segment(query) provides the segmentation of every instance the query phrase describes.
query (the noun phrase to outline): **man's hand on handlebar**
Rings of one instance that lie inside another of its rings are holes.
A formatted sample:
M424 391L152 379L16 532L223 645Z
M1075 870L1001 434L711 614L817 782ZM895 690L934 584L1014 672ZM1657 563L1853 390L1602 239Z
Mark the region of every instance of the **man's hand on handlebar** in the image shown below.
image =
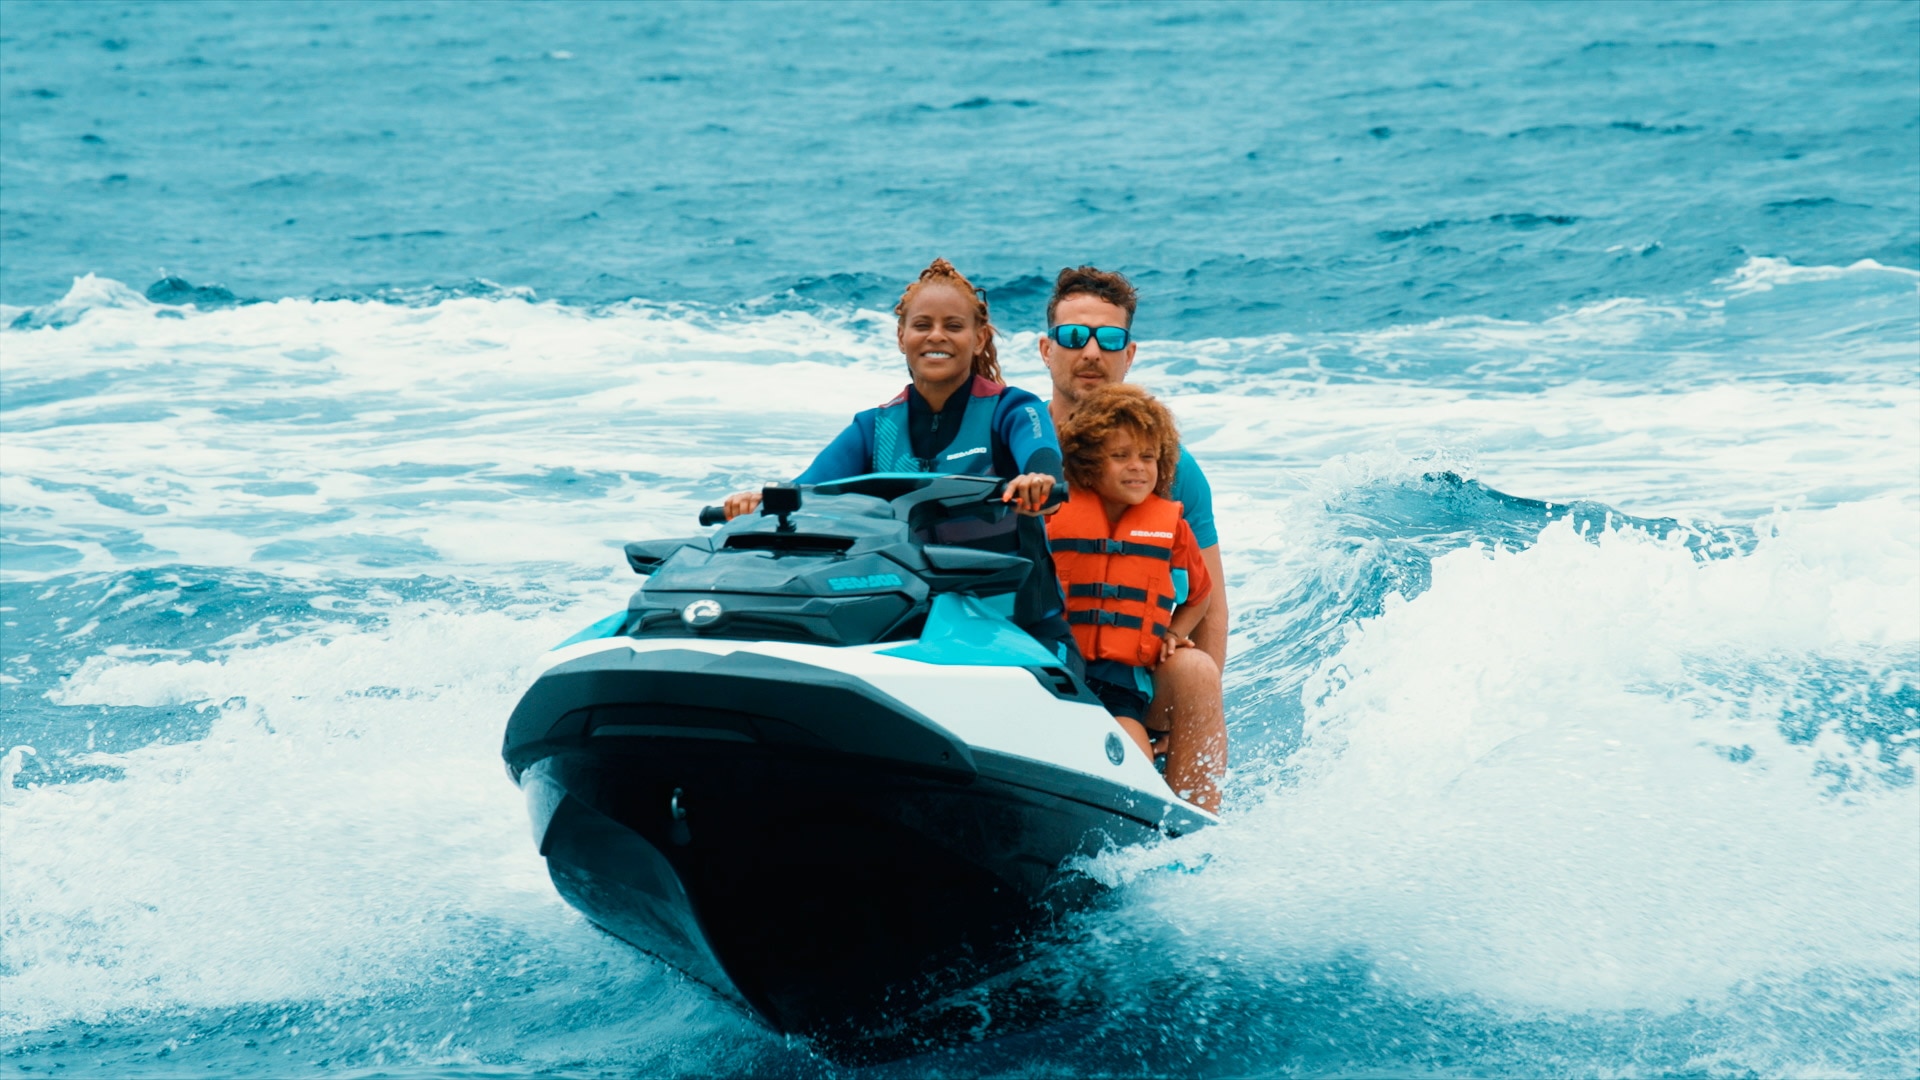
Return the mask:
M1055 477L1045 473L1030 473L1019 476L1008 482L1003 495L1003 502L1014 503L1018 512L1025 515L1036 516L1042 512L1055 485Z
M728 521L752 512L760 507L763 495L758 491L746 491L728 495L723 504Z

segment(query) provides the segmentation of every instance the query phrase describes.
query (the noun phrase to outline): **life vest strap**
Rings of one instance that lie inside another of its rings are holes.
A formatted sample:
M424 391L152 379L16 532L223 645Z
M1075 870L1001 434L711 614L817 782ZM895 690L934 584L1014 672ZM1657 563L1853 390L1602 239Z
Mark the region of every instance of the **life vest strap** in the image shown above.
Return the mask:
M1168 596L1160 596L1155 598L1156 605L1162 609L1169 612L1173 611L1177 605L1175 598Z
M1095 538L1091 539L1057 539L1050 541L1050 550L1054 552L1067 552L1089 554L1119 554L1150 558L1171 562L1172 548L1111 539Z
M1115 599L1134 601L1145 601L1150 594L1144 589L1102 582L1069 585L1067 592L1068 598Z
M1145 624L1141 618L1102 610L1069 611L1066 616L1066 621L1072 625L1116 626L1125 629L1139 629Z

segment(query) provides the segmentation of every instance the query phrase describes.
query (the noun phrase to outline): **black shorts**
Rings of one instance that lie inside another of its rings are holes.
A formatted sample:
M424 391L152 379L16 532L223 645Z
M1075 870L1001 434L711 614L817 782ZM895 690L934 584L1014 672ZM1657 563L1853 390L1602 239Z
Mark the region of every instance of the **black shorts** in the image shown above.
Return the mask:
M1086 680L1088 686L1110 712L1117 717L1125 717L1144 723L1150 699L1133 685L1116 683L1090 675Z

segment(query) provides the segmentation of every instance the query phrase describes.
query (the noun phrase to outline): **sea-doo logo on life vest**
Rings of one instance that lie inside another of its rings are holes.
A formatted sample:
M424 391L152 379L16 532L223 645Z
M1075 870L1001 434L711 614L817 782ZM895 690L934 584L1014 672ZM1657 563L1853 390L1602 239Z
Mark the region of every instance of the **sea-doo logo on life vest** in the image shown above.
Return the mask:
M1171 532L1134 530L1129 535L1136 537L1141 537L1165 539L1173 539L1175 535Z
M1032 406L1027 406L1025 410L1030 420L1032 437L1038 439L1042 437L1042 427L1040 418L1036 409Z
M875 575L836 577L827 579L828 586L836 591L846 591L900 587L904 581L896 574L877 574Z
M984 446L974 448L946 455L945 460L951 461L988 452L988 447Z

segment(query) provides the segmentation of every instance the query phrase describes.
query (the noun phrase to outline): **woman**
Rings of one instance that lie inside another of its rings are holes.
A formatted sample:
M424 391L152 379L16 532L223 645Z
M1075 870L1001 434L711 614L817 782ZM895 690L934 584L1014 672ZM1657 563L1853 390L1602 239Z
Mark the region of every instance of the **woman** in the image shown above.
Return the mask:
M896 307L898 344L907 361L912 382L888 403L861 412L794 482L809 485L875 472L930 472L1012 477L1003 497L1019 511L1016 552L1034 562L1035 569L1015 600L1014 621L1050 647L1064 645L1064 659L1078 669L1078 654L1061 614L1063 606L1039 513L1065 491L1060 452L1047 410L1034 394L1002 383L987 304L977 289L946 260L937 258L904 292ZM741 492L728 497L724 505L729 519L759 508L759 492Z

